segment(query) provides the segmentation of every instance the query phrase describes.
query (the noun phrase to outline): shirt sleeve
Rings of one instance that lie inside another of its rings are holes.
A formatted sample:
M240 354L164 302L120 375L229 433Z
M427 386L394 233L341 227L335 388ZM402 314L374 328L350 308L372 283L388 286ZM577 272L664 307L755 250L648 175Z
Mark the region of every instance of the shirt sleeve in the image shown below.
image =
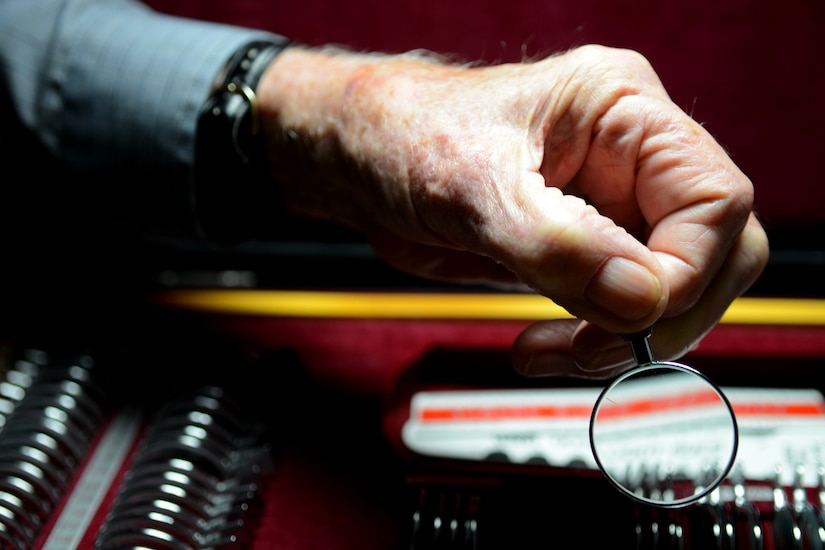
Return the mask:
M12 109L16 118L57 161L85 175L104 180L94 192L103 201L107 195L143 197L145 205L175 201L184 204L189 200L197 114L207 96L211 82L234 51L252 40L265 39L283 43L284 38L266 32L161 14L134 0L1 0L0 13L0 96L8 96L12 105L2 105L1 109Z
M0 56L4 83L8 86L22 122L35 131L52 153L61 159L81 167L96 168L135 163L153 165L191 163L197 112L207 95L211 81L234 50L249 41L264 38L281 42L284 38L253 30L168 16L154 12L144 5L128 0L4 0L0 5Z

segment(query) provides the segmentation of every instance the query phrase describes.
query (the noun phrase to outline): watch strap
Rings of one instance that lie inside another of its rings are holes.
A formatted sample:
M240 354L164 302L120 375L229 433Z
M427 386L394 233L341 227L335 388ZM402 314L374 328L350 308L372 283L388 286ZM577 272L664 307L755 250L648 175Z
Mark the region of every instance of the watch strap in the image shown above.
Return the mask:
M193 176L195 211L200 231L206 239L217 244L230 245L254 238L267 217L277 211L280 200L275 183L269 180L264 145L261 137L256 89L262 75L278 54L287 46L287 42L253 41L236 51L218 74L209 95L199 114L196 134Z

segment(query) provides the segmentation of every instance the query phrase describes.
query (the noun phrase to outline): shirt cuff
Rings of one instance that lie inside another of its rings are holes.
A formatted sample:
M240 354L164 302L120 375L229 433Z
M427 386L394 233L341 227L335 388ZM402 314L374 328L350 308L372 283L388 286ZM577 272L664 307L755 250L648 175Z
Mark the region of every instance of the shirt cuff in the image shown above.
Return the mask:
M282 41L282 37L242 28L162 15L140 4L116 0L95 3L73 2L64 10L47 75L40 120L44 139L57 156L75 166L106 171L114 167L135 166L161 170L167 166L192 166L197 113L208 95L211 83L229 55L243 44L255 39Z

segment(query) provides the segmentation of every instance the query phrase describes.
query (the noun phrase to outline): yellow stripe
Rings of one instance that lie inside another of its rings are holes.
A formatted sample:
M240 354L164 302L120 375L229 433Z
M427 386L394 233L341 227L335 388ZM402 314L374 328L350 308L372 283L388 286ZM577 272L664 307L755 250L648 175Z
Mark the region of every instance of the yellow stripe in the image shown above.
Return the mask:
M571 317L565 310L551 301L538 295L522 294L375 292L245 290L185 290L165 292L153 297L153 301L169 306L204 312L285 317L340 318L458 319L517 320L538 320ZM728 309L721 322L732 324L800 325L825 325L825 300L744 297L736 300Z
M793 325L816 325L825 326L825 300L813 299L763 298L748 298L744 297L736 300L728 309L722 319L721 323L738 324Z

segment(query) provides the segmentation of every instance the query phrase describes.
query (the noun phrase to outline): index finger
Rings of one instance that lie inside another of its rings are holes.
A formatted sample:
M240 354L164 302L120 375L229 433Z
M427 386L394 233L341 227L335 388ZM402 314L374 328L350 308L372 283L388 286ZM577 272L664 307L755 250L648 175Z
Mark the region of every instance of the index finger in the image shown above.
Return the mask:
M678 315L695 304L722 266L747 222L753 207L753 187L751 182L732 161L718 143L694 120L683 114L674 116L677 122L663 118L653 121L642 140L638 159L636 193L640 208L650 227L647 244L667 273L670 291L666 316Z

